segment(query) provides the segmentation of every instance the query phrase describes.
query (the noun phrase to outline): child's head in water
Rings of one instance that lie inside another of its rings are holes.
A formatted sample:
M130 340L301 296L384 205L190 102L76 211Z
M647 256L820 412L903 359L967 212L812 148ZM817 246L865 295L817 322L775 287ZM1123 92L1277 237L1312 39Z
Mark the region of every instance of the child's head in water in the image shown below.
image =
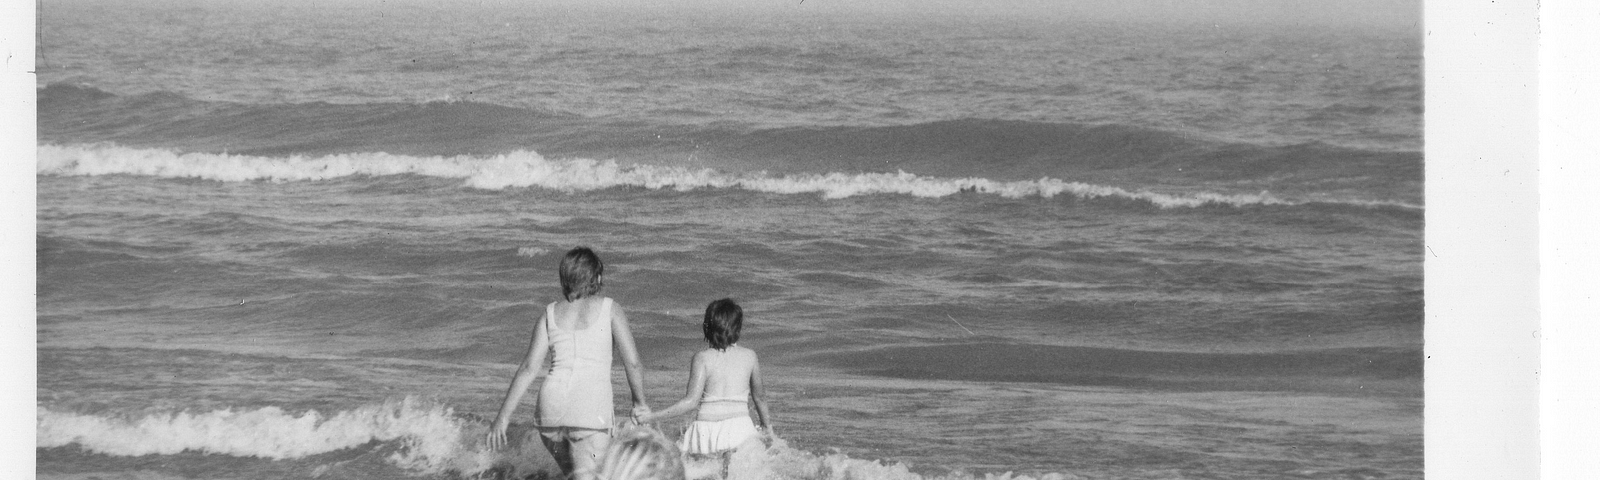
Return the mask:
M742 325L742 308L731 299L725 298L709 303L705 313L703 327L704 337L713 349L722 350L738 342Z
M601 290L603 283L601 278L604 268L604 264L592 250L586 247L578 247L568 251L559 264L558 271L563 297L568 301L572 301L596 294Z
M650 428L635 428L621 432L610 444L598 473L599 480L685 480L685 469L679 449L659 432Z

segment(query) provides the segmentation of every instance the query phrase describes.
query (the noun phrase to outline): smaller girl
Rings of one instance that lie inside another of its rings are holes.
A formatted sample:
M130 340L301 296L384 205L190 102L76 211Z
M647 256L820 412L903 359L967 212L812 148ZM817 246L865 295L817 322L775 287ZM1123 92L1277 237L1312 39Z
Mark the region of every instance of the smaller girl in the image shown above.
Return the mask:
M730 451L765 432L771 435L771 419L764 400L764 392L757 356L752 350L737 345L742 325L742 309L730 299L721 299L709 303L704 316L703 331L710 348L697 353L691 361L689 378L685 396L677 403L663 410L637 417L640 423L649 423L659 419L683 414L698 406L698 415L680 440L680 445L687 454L712 455ZM754 403L760 427L751 422L748 403Z

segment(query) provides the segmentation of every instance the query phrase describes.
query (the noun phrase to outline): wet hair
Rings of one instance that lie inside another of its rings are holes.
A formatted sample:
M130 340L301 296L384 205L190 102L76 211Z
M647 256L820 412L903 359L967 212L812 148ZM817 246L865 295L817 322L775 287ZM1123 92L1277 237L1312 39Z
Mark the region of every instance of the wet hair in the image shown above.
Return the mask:
M714 349L723 350L737 342L741 332L743 315L742 308L731 299L725 298L711 302L706 309L703 325L704 337Z
M681 453L676 445L657 430L647 427L637 427L622 431L610 444L604 457L596 472L599 479L604 480L684 480L686 475Z
M578 247L567 252L559 264L558 271L563 297L568 301L572 301L596 294L602 289L603 283L601 279L605 266L596 253L587 247Z

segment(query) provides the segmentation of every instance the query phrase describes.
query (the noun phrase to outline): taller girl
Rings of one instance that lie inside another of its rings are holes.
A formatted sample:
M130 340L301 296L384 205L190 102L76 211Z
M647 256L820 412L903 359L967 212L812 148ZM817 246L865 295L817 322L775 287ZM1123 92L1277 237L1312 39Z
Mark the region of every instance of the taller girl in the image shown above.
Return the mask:
M549 304L535 326L531 345L510 386L488 438L489 447L498 449L506 444L506 432L511 416L549 353L551 366L538 395L537 426L543 443L565 475L578 480L594 480L598 460L607 449L613 424L613 409L611 379L612 349L616 349L622 358L633 405L632 413L635 418L650 412L644 394L641 364L625 313L612 299L598 295L602 287L603 262L587 247L579 247L567 252L558 268L563 300Z

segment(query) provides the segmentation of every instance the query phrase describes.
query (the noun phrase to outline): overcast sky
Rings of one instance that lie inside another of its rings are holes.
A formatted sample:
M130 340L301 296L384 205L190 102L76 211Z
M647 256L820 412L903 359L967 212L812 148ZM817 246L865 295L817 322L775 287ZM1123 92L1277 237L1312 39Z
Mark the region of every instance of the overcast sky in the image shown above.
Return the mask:
M798 12L832 13L865 10L956 15L1019 15L1073 19L1152 21L1347 24L1419 25L1422 14L1422 0L588 0L584 3L600 3L623 7L640 7L680 8L694 6L711 6L728 9L780 9ZM506 1L502 0L458 0L463 1Z
M476 6L481 5L534 9L545 7L633 10L679 9L683 10L712 9L723 11L768 11L804 14L851 14L866 11L906 15L983 16L1019 16L1048 19L1219 23L1352 24L1391 26L1419 26L1422 18L1422 0L43 0L42 7L48 10L52 4L138 2L145 3L257 8L296 4L318 6L335 6L357 4L379 7L409 4Z
M1398 25L1419 25L1422 11L1421 1L1395 0L805 0L803 4L796 0L791 0L796 7L841 10L859 8L929 12L966 12L1113 20L1248 23L1352 23ZM633 0L659 4L681 3L685 1ZM791 3L783 0L756 0L752 3Z

